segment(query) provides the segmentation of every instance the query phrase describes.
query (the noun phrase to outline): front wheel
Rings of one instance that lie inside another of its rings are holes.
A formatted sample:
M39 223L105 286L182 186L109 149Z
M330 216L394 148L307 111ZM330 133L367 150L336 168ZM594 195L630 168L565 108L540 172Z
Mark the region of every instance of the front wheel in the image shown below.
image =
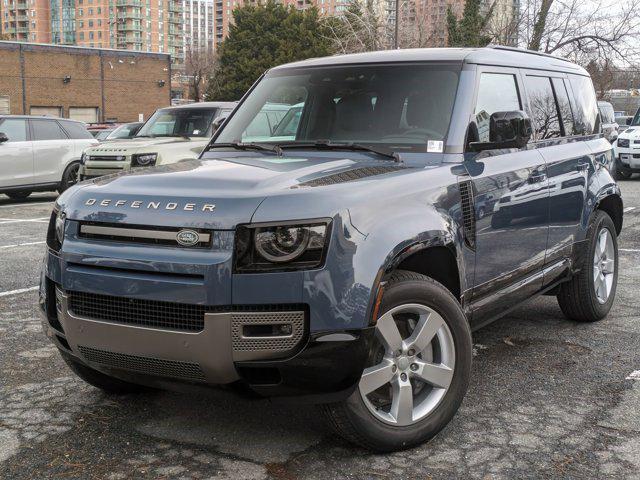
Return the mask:
M61 193L77 183L79 174L80 162L74 162L69 165L65 170L59 187L57 192Z
M608 214L598 209L592 217L587 234L587 241L582 255L579 261L579 271L572 280L562 285L557 297L560 308L568 319L585 322L593 322L603 319L608 313L612 306L616 293L618 274L618 251L617 236L614 224Z
M352 442L375 451L392 451L411 447L431 439L449 422L458 409L466 392L469 380L472 354L471 336L467 320L458 302L448 290L432 279L416 273L400 271L393 274L386 285L380 310L381 314L376 322L376 333L367 365L353 394L343 402L322 406L329 423L337 433Z

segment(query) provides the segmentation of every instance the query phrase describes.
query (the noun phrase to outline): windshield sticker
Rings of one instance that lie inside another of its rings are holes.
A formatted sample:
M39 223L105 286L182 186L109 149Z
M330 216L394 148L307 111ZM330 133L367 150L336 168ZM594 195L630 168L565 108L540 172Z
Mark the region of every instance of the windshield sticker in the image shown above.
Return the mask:
M429 140L428 139L427 148L427 152L442 153L443 151L443 141Z

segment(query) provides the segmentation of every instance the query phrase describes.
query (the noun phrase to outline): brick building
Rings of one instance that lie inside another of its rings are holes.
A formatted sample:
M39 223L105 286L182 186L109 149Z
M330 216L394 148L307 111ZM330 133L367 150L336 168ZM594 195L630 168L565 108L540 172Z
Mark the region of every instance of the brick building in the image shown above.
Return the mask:
M0 113L23 114L45 114L78 119L86 122L101 121L137 121L140 114L146 118L158 108L170 104L171 59L168 54L153 53L11 42L0 42Z

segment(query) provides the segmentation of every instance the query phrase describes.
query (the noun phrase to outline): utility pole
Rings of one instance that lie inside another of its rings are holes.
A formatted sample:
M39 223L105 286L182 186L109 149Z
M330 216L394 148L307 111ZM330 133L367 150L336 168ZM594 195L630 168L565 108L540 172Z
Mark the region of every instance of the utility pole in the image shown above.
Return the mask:
M399 22L400 4L400 0L395 0L395 22L394 29L395 27L394 36L394 49L398 49L399 47Z

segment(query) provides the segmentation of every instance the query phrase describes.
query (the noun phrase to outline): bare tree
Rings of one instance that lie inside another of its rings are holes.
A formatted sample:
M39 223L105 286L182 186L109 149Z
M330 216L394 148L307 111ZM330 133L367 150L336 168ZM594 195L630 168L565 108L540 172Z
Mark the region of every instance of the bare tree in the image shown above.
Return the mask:
M595 0L591 1L577 0L522 0L517 21L520 44L530 49L564 56L585 65L592 60L617 60L627 63L633 59L637 59L640 36L640 10L634 2L618 2L614 0Z
M190 46L186 49L184 66L185 70L185 75L188 80L189 88L189 96L197 102L203 101L204 94L207 89L207 83L214 73L216 66L216 56L212 50L204 48L195 48Z

